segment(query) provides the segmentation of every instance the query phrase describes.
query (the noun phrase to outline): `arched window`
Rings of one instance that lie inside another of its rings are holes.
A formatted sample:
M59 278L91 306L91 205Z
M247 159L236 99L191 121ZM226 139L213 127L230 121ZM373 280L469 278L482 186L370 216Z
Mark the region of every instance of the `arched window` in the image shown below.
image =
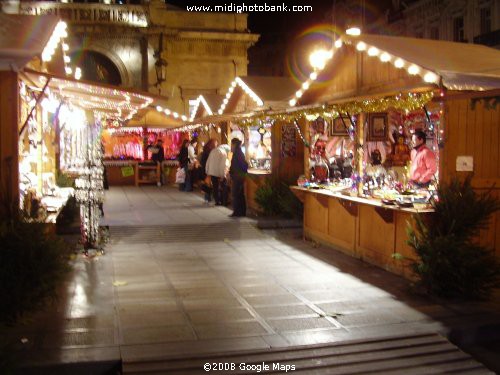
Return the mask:
M82 70L82 79L91 81L116 85L121 85L122 81L119 71L115 64L108 58L102 54L94 51L83 50L73 52L70 60L75 62Z

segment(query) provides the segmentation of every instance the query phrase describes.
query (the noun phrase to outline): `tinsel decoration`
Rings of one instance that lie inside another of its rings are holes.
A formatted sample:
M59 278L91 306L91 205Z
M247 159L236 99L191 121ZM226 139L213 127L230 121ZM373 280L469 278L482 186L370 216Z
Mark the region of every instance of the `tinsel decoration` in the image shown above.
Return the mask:
M376 112L383 112L391 108L402 111L409 112L415 110L420 109L433 98L434 93L431 91L422 93L400 93L396 95L388 97L355 101L337 104L326 104L316 107L304 109L299 109L295 111L274 113L262 112L251 117L247 117L239 119L237 118L231 121L241 126L256 126L261 122L268 121L285 121L290 122L300 118L305 118L309 120L320 117L327 118L336 118L343 114L349 113L352 114Z
M101 125L100 121L96 121L95 125L86 128L87 149L84 167L79 170L79 176L75 182L75 198L80 205L81 227L82 242L84 246L84 250L95 249L99 248L99 223L101 216L101 206L104 199L104 195L103 172L104 174L102 149L99 140L99 136L101 129Z

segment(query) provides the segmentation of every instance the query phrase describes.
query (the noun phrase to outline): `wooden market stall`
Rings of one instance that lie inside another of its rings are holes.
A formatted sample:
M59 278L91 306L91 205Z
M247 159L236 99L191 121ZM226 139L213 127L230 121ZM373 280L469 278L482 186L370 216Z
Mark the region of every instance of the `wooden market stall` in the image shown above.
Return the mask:
M303 149L300 145L300 137L297 128L304 125L265 116L267 111L277 110L286 108L289 100L300 86L293 79L281 77L267 77L250 76L246 77L237 77L231 85L221 106L218 111L219 115L230 115L229 121L221 124L227 126L228 141L235 136L243 141L243 146L249 165L249 171L245 186L247 203L248 208L258 211L262 209L255 203L255 194L258 188L270 180L287 182L294 181L303 173L304 158Z
M344 36L336 41L332 57L326 63L324 69L313 72L298 95L289 104L295 108L296 117L308 117L310 131L305 131L305 138L311 143L311 155L325 149L314 145L322 137L317 137L317 122L324 123L328 133L334 133L345 127L347 137L351 135L355 139L352 182L340 177L333 185L318 181L308 188L294 186L293 191L304 203L304 230L305 236L382 267L399 274L409 274L403 262L396 260L398 254L413 258L413 252L407 244L406 226L414 213L431 214L423 202L423 196L413 196L410 201L399 194L407 185L409 154L408 137L417 129L424 129L429 136L428 146L436 154L439 168L429 189L416 190L418 194L433 195L433 186L440 180L447 180L456 175L473 174L473 184L478 190L488 188L498 181L500 172L499 155L499 111L497 106L500 84L500 52L483 46L419 39L369 35L362 35L358 37ZM498 212L480 240L499 250L500 221ZM306 165L305 174L314 180L316 169ZM388 182L399 190L384 190ZM495 191L498 196L498 184Z
M148 107L141 111L124 126L110 124L103 132L102 137L104 148L104 161L109 185L121 186L125 185L156 184L161 183L168 184L175 182L175 171L178 165L176 159L181 144L186 134L171 131L171 130L182 123L184 117L164 107L160 100L156 100ZM162 140L165 160L159 165L152 161L152 149L156 144L158 140Z

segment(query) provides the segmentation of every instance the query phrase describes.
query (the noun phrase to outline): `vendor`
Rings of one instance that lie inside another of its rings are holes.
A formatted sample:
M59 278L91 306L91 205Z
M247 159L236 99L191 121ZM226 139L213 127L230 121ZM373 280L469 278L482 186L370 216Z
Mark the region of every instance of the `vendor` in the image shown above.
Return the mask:
M423 188L428 187L433 177L437 170L436 158L434 154L426 145L426 134L421 130L416 130L412 137L412 139L414 146L411 152L411 158L410 179L413 184L414 185L419 188Z

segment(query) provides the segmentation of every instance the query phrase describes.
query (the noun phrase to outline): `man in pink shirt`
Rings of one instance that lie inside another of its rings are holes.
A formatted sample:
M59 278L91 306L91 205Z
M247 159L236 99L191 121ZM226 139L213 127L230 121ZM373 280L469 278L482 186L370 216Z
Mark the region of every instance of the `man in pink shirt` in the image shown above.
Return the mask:
M433 177L437 170L436 158L434 154L426 145L426 134L420 129L413 134L412 139L414 146L413 150L411 152L411 160L410 177L411 181L416 187L421 188L428 187Z

